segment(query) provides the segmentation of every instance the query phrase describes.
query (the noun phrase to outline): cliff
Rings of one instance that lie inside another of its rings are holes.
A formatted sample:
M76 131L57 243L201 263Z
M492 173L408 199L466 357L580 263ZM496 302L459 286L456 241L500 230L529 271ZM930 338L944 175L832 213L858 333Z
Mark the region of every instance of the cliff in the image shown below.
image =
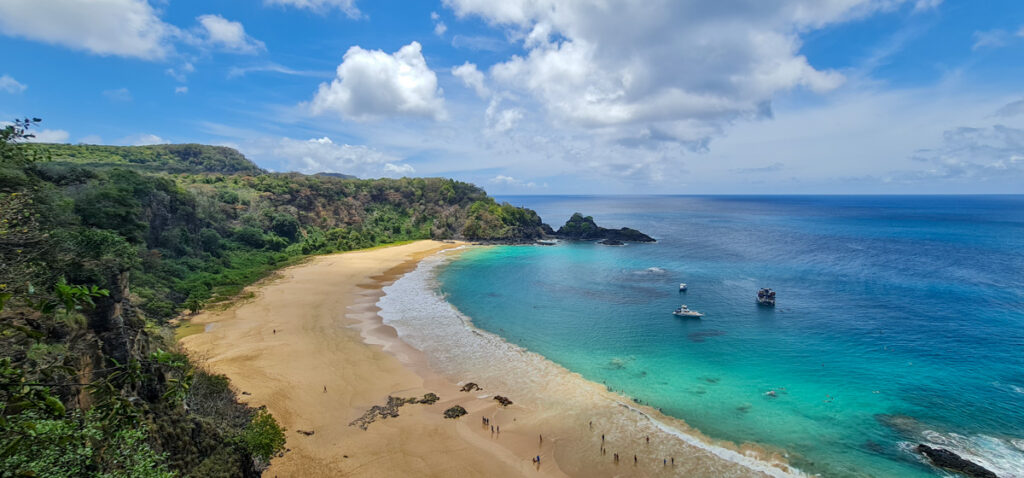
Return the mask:
M610 229L601 227L596 224L591 216L585 216L577 212L555 233L556 237L573 240L602 240L622 242L656 242L653 238L637 230L625 227L618 229Z

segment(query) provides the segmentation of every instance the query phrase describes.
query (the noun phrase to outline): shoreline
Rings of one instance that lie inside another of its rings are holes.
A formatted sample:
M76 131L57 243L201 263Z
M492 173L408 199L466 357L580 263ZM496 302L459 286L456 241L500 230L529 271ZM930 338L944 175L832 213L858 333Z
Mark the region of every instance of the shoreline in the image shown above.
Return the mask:
M470 377L482 384L490 383L498 388L494 393L504 395L533 410L533 428L544 430L545 442L549 434L558 436L565 451L558 458L558 466L572 471L573 476L616 476L626 471L617 467L630 465L629 475L637 476L808 476L787 464L781 452L774 452L754 443L737 444L710 438L680 419L666 415L655 408L638 403L630 397L589 380L541 355L509 342L499 335L475 327L470 318L440 296L435 272L466 249L440 252L421 261L415 269L384 289L385 294L380 304L383 322L398 330L400 338L430 357L432 368L453 381ZM410 314L404 306L414 304L425 310L421 317L406 318ZM675 456L676 467L664 467L662 460ZM626 457L635 453L641 457L636 468ZM617 465L612 460L613 449L623 457ZM532 378L513 378L524 374L540 376ZM602 434L607 434L607 442L602 446ZM453 351L489 351L458 353ZM607 454L599 453L605 447Z
M181 344L194 357L202 358L206 369L229 376L241 400L252 406L266 406L286 429L288 452L273 461L265 476L405 476L415 474L431 476L521 476L528 473L546 476L614 476L624 473L641 476L790 476L794 470L781 463L761 460L764 451L708 439L678 420L637 404L545 359L465 323L468 334L495 342L495 350L508 350L559 371L576 395L567 398L559 383L541 384L556 391L504 388L510 384L475 373L457 373L437 367L435 357L402 339L403 329L382 317L382 304L400 280L420 271L429 256L432 269L458 244L421 241L389 248L329 255L281 270L275 277L251 286L255 298L223 310L204 311L188 322L204 331L182 338ZM435 405L411 404L400 407L398 418L374 420L366 431L347 425L375 405L384 405L389 396L418 397L430 392L442 397ZM470 415L453 421L442 418L442 411L454 405L463 406ZM463 382L476 381L485 389L469 393L459 391ZM493 394L508 395L515 403L505 409L494 401ZM482 416L501 429L499 434L482 425ZM627 457L637 451L644 459L634 466ZM662 465L661 458L676 457L677 467ZM600 428L609 435L602 455ZM622 457L618 464L612 463L613 446ZM645 435L655 438L651 444L639 444ZM518 368L518 372L533 373L535 369ZM539 454L540 467L531 462Z
M482 414L502 416L495 401L457 391L459 386L430 373L425 366L414 371L399 358L415 362L417 351L398 341L396 332L376 318L375 305L382 288L416 265L421 258L458 245L433 241L420 241L392 247L322 256L287 268L245 290L254 293L253 298L222 310L205 310L188 321L193 328L202 327L204 331L183 337L179 343L206 370L228 376L239 400L253 407L265 406L286 429L287 453L273 459L264 476L296 477L363 476L482 476L515 477L529 473L555 477L566 476L550 460L535 468L525 453L537 449L532 440L520 440L504 431L494 440L480 434ZM384 406L390 397L420 397L432 392L442 397L435 404L404 404L396 417L373 421L365 431L349 424L375 406ZM443 411L454 405L464 406L471 415L455 420L443 419Z

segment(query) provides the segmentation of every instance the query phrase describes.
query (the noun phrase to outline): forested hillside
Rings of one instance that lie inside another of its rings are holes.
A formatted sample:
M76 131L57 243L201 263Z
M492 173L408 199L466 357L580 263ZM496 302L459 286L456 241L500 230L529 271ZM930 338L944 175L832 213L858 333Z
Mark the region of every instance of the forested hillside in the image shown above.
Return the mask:
M233 149L195 145L135 147L45 145L24 143L35 122L28 119L3 128L0 138L0 476L256 476L283 445L283 435L271 415L237 404L225 378L205 374L178 352L165 324L184 309L196 310L211 302L228 299L268 272L311 255L415 239L521 240L542 237L544 228L535 212L496 203L474 185L438 178L364 180L264 172Z

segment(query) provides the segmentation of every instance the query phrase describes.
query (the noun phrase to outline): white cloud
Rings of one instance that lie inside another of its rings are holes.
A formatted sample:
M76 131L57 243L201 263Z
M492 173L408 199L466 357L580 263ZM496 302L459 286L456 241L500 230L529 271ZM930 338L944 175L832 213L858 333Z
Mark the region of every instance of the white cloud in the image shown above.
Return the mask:
M112 55L152 60L163 59L171 51L170 40L177 32L176 28L161 21L154 10L146 0L111 0L95 1L67 0L5 0L0 3L0 31L6 35L17 36L101 55Z
M43 130L31 132L35 136L29 139L28 142L43 143L66 143L69 138L69 133L64 130L57 130L43 129Z
M103 91L103 95L110 101L123 102L129 102L133 100L133 97L130 91L126 88L115 89L107 90Z
M524 181L510 176L499 174L488 181L495 184L528 188L535 188L537 187L536 183Z
M230 78L242 77L250 73L259 72L269 72L295 76L324 77L330 77L334 75L328 71L296 70L285 66L274 63L267 63L267 64L244 67L232 67L229 71L227 77Z
M174 92L176 94L187 94L189 90L190 89L186 86L179 86L175 87Z
M439 36L443 36L447 29L446 24L442 21L440 21L440 15L435 11L430 14L431 19L434 23L434 31L435 35Z
M242 24L238 22L228 20L219 15L208 14L196 17L201 27L200 37L205 45L236 53L254 54L266 49L265 44L261 41L254 39L246 33Z
M176 68L169 68L165 70L167 74L173 78L177 81L181 82L185 82L187 79L187 75L195 71L194 65L190 62L184 62L180 67Z
M484 74L478 70L476 65L467 61L463 65L452 68L452 74L461 80L466 86L471 88L482 98L488 97L491 93L485 84Z
M514 128L516 125L524 116L523 111L517 108L500 109L500 98L494 98L490 103L485 113L486 131L492 133L504 133Z
M937 8L942 4L943 0L917 0L914 7L914 11L918 12L923 11L929 10Z
M491 88L523 93L547 112L552 122L570 123L584 129L605 131L616 130L620 136L672 138L693 144L704 143L736 120L763 118L771 114L771 104L777 95L799 88L818 93L833 91L845 81L842 73L816 68L800 53L802 33L906 5L923 9L938 5L934 0L779 0L738 4L689 0L608 0L597 5L569 0L443 0L459 17L480 17L527 50L491 67Z
M139 134L118 139L115 144L135 146L153 145L160 144L168 144L168 141L154 134Z
M338 9L345 13L348 17L355 19L361 18L362 14L356 6L356 0L264 0L264 4L271 5L288 6L301 9L307 9L319 14L324 14L333 9Z
M97 135L86 135L88 136L81 137L78 142L80 144L86 144L99 145L103 144L102 138Z
M342 144L336 144L327 136L318 139L302 140L282 138L275 144L266 148L275 157L284 159L287 165L293 170L308 174L323 172L331 172L355 175L361 177L399 176L414 173L412 165L401 163L399 158L385 154L365 146Z
M898 172L892 175L892 180L909 182L928 181L961 181L968 180L972 182L1005 181L1017 181L1024 180L1024 130L997 124L989 127L959 127L943 132L943 143L939 148L919 151L913 158L925 165L923 169Z
M358 46L351 47L344 56L344 61L337 67L337 77L332 82L321 84L310 105L312 114L337 113L347 118L361 120L392 116L418 116L444 120L447 116L444 106L443 91L438 87L436 74L428 67L422 54L420 44L414 41L390 55L380 50L365 50Z
M5 91L8 93L15 94L20 93L26 90L27 86L19 82L12 77L7 74L0 76L0 91Z
M1002 29L996 29L987 31L977 31L973 33L974 41L972 46L972 50L976 50L984 48L997 48L1007 46L1014 38L1014 34Z

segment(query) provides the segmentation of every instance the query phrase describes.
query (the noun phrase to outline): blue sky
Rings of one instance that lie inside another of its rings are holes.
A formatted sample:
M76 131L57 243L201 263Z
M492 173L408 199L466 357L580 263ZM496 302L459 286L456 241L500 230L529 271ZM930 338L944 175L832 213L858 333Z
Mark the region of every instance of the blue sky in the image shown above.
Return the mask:
M889 0L742 0L720 1L652 0L443 0L439 1L355 0L176 1L172 0L5 0L0 3L0 117L35 116L45 118L40 140L76 143L135 144L194 142L234 146L265 168L278 171L334 171L364 176L446 176L473 182L499 194L626 193L1024 193L1024 3L1019 1Z

